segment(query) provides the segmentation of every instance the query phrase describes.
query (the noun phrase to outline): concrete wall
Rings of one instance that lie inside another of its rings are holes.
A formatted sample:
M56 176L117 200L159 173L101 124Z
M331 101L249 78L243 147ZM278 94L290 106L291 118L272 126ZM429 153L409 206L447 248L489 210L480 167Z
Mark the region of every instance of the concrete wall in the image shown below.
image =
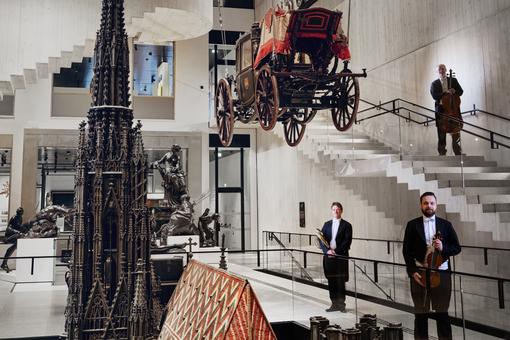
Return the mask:
M330 205L334 201L340 201L344 207L344 218L353 224L354 237L366 237L396 239L400 237L402 227L397 225L390 219L385 217L366 201L326 174L315 164L302 155L297 149L288 147L284 140L279 138L273 134L263 131L257 131L258 146L257 151L257 169L258 215L260 231L267 230L272 230L303 233L315 233L316 228L321 228L324 222L331 219ZM299 202L305 202L306 228L299 228Z
M344 18L350 17L350 45L353 62L351 69L368 68L368 78L361 81L361 98L374 102L385 101L399 97L432 108L434 104L429 92L430 83L437 78L437 64L443 63L454 71L464 90L461 107L462 111L471 109L472 105L510 118L510 82L506 76L508 72L508 63L504 62L510 52L510 1L492 1L488 0L472 1L453 0L412 2L402 1L377 2L362 0L351 2L350 16L347 1L339 7L346 12ZM403 126L405 133L404 145L407 153L426 154L435 154L435 127L424 128L413 124ZM475 140L475 138L463 133L464 150L469 154L485 155L506 164L509 151L489 152L489 143ZM467 122L483 126L510 136L510 123L481 116L464 118ZM385 130L396 123L385 116L362 125L368 131L374 134L381 129Z

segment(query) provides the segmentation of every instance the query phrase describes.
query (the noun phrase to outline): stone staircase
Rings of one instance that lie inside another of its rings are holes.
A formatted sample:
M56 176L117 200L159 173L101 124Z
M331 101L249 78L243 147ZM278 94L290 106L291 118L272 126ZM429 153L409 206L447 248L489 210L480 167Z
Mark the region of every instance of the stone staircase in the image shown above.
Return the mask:
M52 73L59 73L61 68L69 68L73 62L82 62L83 57L92 57L95 39L95 33L99 27L101 0L55 0L55 3L40 3L40 11L36 10L31 0L20 0L16 2L0 2L0 29L5 33L0 40L0 47L7 47L1 51L4 55L0 58L0 100L3 95L14 95L15 90L24 89L28 85L37 83L37 79L47 79ZM173 0L125 0L125 13L126 31L129 37L145 36L144 42L150 42L150 38L156 43L161 43L163 38L167 40L183 40L186 35L180 31L185 30L189 38L205 34L212 26L212 5L200 0L193 0L179 3ZM174 20L169 20L177 12L180 21L195 17L198 23L188 22L188 28L184 25L176 25ZM7 40L10 34L18 38L14 40ZM165 37L158 36L155 32L163 32ZM62 33L62 27L67 27L66 31ZM59 12L61 17L56 16L55 11Z
M335 176L343 185L357 193L398 224L403 225L411 218L417 215L417 204L420 192L433 191L438 197L439 213L451 220L461 232L464 244L503 248L510 248L510 168L498 167L495 161L487 161L481 156L441 156L398 156L398 152L365 134L351 130L343 133L336 131L329 118L318 116L308 126L303 140L297 147L303 154L331 176ZM275 128L274 132L283 139L283 129Z

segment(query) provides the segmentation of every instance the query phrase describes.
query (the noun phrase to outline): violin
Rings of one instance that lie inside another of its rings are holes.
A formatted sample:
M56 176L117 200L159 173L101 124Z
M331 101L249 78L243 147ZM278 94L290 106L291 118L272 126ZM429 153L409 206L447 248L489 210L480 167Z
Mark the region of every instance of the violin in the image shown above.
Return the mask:
M431 246L432 250L428 252L425 257L425 262L423 266L427 268L421 270L425 272L422 273L420 281L423 286L429 288L437 288L440 284L440 274L437 270L441 265L444 261L440 251L433 247L433 243ZM432 243L437 239L442 240L441 232L438 232L434 235ZM427 269L436 269L432 271ZM429 285L426 283L430 283Z
M460 108L461 100L459 95L455 93L446 92L441 98L441 102L443 109L439 121L439 127L442 132L451 133L456 133L460 132L463 126L462 118L460 112ZM452 89L452 81L454 74L450 68L449 72L449 76L447 78L448 90ZM450 119L450 117L454 118L456 119Z

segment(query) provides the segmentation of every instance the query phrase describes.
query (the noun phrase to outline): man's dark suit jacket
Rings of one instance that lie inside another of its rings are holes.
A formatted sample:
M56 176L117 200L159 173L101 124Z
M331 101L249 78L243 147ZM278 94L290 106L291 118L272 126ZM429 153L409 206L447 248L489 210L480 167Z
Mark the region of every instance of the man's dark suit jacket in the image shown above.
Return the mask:
M335 238L336 246L335 253L340 256L345 257L349 257L349 251L352 241L352 225L347 221L341 218L339 227ZM339 263L338 270L334 273L332 272L331 274L342 274L345 278L346 281L348 281L349 268L349 264L347 259L338 258ZM325 222L322 228L322 232L326 240L331 244L332 232L332 220L328 220L330 221ZM325 256L326 256L328 249L321 242L320 244L321 248Z
M423 263L426 255L427 247L425 236L423 217L419 217L412 220L407 223L403 244L403 253L409 277L411 277L418 269L416 265L415 260ZM441 254L445 261L448 257L456 255L460 253L461 249L457 235L451 223L446 220L435 216L436 231L441 233L443 248Z
M437 79L431 83L430 92L435 102L436 119L440 118L436 114L444 111L440 105L440 101L444 93L442 87L440 79ZM454 78L446 77L449 82L451 78L451 85L449 86L455 90L455 94L462 96L463 92L463 90L456 78Z

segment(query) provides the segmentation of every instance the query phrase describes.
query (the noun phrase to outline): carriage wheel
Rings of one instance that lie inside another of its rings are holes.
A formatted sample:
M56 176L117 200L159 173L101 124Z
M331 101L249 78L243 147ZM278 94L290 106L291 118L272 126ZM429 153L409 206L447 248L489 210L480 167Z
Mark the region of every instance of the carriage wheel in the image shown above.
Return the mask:
M270 68L266 65L264 65L257 74L256 78L255 111L261 126L264 130L269 130L273 129L277 121L277 118L280 113L279 110L279 97L276 77L271 74Z
M342 76L337 88L333 92L334 100L336 106L331 109L331 113L334 125L338 131L346 131L354 123L357 111L358 111L359 97L359 84L357 78L350 76ZM342 72L352 72L348 70L346 70Z
M300 113L299 111L293 110L290 111L290 117L283 122L284 128L285 139L288 145L293 147L299 144L303 137L305 132L306 124L310 122L314 117L316 113L316 110L308 111L310 110L306 109Z
M223 146L229 146L233 138L234 116L232 98L230 87L228 83L225 79L221 79L218 85L215 100L216 114L216 118L218 130L218 134L221 142Z

